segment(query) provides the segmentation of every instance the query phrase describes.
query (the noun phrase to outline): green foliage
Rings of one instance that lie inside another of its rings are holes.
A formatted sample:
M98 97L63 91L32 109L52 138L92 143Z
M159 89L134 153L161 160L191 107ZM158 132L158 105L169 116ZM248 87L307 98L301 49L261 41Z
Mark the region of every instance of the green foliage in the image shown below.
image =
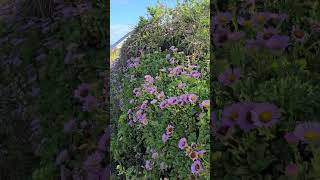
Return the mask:
M57 178L52 174L56 174L57 169L56 168L54 164L48 164L47 166L43 167L40 168L33 172L32 177L33 180L53 180Z
M125 61L129 58L135 55L138 50L143 50L147 52L152 52L159 49L164 50L169 48L173 45L182 50L187 54L196 53L202 54L208 51L209 47L209 42L207 41L209 38L209 4L208 0L201 0L197 1L187 1L173 9L165 7L160 4L154 7L150 7L148 11L151 16L149 19L141 18L131 37L127 39L122 48L121 55L121 61Z
M112 142L113 159L120 164L118 171L128 177L139 177L142 172L146 178L157 179L160 177L160 163L165 162L168 166L174 168L166 176L173 177L178 177L184 179L188 178L190 174L192 161L186 156L183 151L177 147L179 139L186 136L188 143L194 142L198 144L200 149L209 151L209 119L210 115L209 111L201 110L198 103L187 105L183 107L171 107L167 109L159 109L159 102L149 107L147 111L148 125L142 126L137 124L131 125L128 124L128 116L126 112L130 109L134 109L145 100L149 100L156 99L155 95L145 94L138 98L134 98L132 94L133 89L141 86L145 75L149 75L160 78L153 83L157 86L158 91L164 91L167 97L178 96L185 93L196 93L199 97L199 102L209 98L209 87L208 89L209 78L208 74L204 72L203 77L199 79L193 78L187 76L175 77L169 77L166 72L160 70L172 67L165 58L166 53L156 52L142 55L140 66L135 68L129 69L127 76L135 75L136 80L131 81L127 80L124 84L123 95L124 105L122 114L117 121L118 131L114 135ZM159 154L159 159L154 161L153 170L149 172L143 168L146 159L151 159L151 149L155 149ZM165 145L162 141L161 138L168 124L172 123L175 127L173 135ZM184 54L174 54L176 62L173 66L180 64L187 65L186 58ZM208 57L195 60L200 63L200 69L205 69L208 65ZM183 82L188 86L182 90L177 89L177 85ZM208 159L208 154L204 159L204 164L205 168L209 168ZM128 102L132 99L136 99L136 103L133 105ZM208 177L203 173L203 178Z
M42 26L36 23L22 32L20 28L27 24L29 19L21 18L21 21L12 22L12 27L1 20L0 37L9 39L2 42L0 49L1 65L1 89L0 93L5 99L1 103L1 117L5 118L0 120L0 179L22 179L47 180L61 179L58 165L54 163L59 152L64 149L72 150L76 149L72 159L66 163L68 168L80 168L85 159L97 146L98 141L108 122L108 114L104 102L105 98L102 94L104 85L103 78L108 72L109 66L105 64L106 40L105 24L106 20L105 6L100 0L92 1L94 9L82 15L62 20L58 18L48 24L47 31L44 31ZM91 87L91 94L97 98L102 107L90 113L82 111L81 105L74 97L74 90L82 83L89 83ZM72 118L77 118L76 127L77 131L70 134L63 132L64 124ZM71 50L74 57L69 65L64 60L69 51L68 47L72 42L78 46ZM81 123L91 123L92 127L85 130L79 128ZM39 119L39 128L29 124L35 119ZM14 45L10 41L24 39L20 44ZM21 64L13 62L15 56L20 58ZM39 94L34 96L32 90L40 88ZM40 8L32 2L30 8ZM39 55L44 55L42 59L38 59ZM47 16L39 14L28 14L32 15ZM50 43L56 47L49 47ZM40 19L45 22L49 19ZM37 1L43 3L45 1ZM76 4L80 2L72 2ZM105 163L109 163L107 159Z
M319 9L316 9L320 4L312 1L256 1L255 5L247 4L242 1L213 1L212 15L216 15L220 12L229 12L233 15L231 22L226 26L230 26L232 31L243 32L244 36L236 41L227 41L218 46L216 42L212 42L211 57L212 82L214 101L217 113L217 125L222 122L221 114L225 107L236 102L266 102L274 104L279 108L281 115L279 122L269 128L257 127L247 132L234 125L230 136L215 137L214 148L211 162L214 173L212 178L221 179L243 179L247 180L266 179L315 179L319 178L317 171L319 160L318 146L311 143L303 144L302 140L298 143L291 143L286 141L285 134L292 133L298 123L313 122L319 122L320 95L319 90L319 65L315 57L320 53L318 46L319 35L309 28L309 19L319 20ZM255 46L249 49L247 41L253 39L266 27L278 29L280 35L286 35L290 40L286 49L276 51L263 47ZM245 27L236 19L240 17L251 18L258 12L286 13L289 18L282 23L274 24L268 22L262 27L257 26ZM240 79L229 86L223 85L218 78L227 68L240 68ZM300 27L309 36L302 42L298 42L292 35L292 26ZM286 166L291 163L298 165L297 176L291 176L286 173ZM213 39L218 35L215 28L212 35Z

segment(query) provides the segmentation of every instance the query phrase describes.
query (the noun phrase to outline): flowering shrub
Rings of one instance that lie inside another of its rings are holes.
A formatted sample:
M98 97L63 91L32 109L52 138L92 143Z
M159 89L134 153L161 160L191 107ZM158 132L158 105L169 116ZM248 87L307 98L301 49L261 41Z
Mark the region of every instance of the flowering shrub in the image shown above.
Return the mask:
M147 19L142 18L134 31L124 44L121 50L120 59L112 64L111 75L111 108L114 131L111 143L112 159L115 167L113 175L114 180L118 176L128 179L135 178L142 179L177 178L181 179L196 178L209 179L209 147L210 138L209 127L210 108L209 95L209 58L208 54L209 46L209 1L200 1L188 1L179 5L175 8L168 8L160 5L148 8L151 18ZM180 138L185 138L185 142L180 142Z
M209 75L207 69L209 64L208 57L204 57L196 60L197 64L191 64L186 61L187 57L182 53L173 52L170 50L171 54L166 57L166 53L155 52L141 55L138 66L131 66L130 60L128 63L129 68L128 75L134 77L125 84L124 93L125 109L119 119L119 129L112 139L112 147L113 157L118 163L118 171L125 174L128 177L144 177L155 179L162 177L177 177L185 179L192 175L199 176L203 178L209 177L209 142L210 138L209 127L210 108L209 97ZM170 59L175 59L175 63L170 63ZM196 71L197 76L194 75Z
M212 64L214 111L212 117L212 136L214 140L211 153L212 177L228 179L320 179L319 168L320 163L319 154L320 130L319 111L320 105L319 82L319 63L316 59L319 55L319 21L319 3L308 1L260 1L243 1L213 2L211 11L212 17L211 27L212 43L211 55Z

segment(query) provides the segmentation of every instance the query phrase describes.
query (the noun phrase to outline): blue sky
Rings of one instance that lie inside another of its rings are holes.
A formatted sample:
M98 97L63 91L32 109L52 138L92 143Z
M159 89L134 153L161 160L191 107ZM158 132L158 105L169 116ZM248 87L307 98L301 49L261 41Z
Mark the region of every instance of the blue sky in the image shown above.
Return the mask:
M139 19L140 15L141 16L147 17L147 8L148 6L152 6L157 4L157 0L111 0L110 3L110 45L111 45L117 41L127 33L131 31L136 24L138 23ZM176 5L176 0L163 0L160 2L168 6L172 7Z

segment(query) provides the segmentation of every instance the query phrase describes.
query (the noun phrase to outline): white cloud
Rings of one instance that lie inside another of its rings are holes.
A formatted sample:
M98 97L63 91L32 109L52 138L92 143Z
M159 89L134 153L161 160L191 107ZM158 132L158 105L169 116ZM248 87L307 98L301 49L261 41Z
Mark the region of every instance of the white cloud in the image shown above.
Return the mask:
M126 24L111 24L110 27L110 45L111 45L117 41L129 32L133 30L134 26Z

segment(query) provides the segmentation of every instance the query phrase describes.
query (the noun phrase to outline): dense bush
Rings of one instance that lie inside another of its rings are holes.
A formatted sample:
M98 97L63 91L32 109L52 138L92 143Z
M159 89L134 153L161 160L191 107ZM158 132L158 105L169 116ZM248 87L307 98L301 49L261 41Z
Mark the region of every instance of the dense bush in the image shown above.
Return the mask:
M209 122L210 113L209 88L209 41L209 1L188 1L172 9L160 5L149 8L150 19L142 18L132 34L126 41L121 50L120 59L113 64L111 75L112 120L114 124L114 131L111 142L112 160L115 164L114 179L119 175L128 179L158 179L162 177L182 179L194 178L209 179L209 161L210 143Z
M212 59L214 110L213 138L214 139L211 162L213 171L212 178L223 179L319 179L319 151L320 133L319 110L320 106L319 81L319 37L320 18L319 3L310 1L260 1L213 1L211 10L212 18L211 26L212 44L211 55Z

